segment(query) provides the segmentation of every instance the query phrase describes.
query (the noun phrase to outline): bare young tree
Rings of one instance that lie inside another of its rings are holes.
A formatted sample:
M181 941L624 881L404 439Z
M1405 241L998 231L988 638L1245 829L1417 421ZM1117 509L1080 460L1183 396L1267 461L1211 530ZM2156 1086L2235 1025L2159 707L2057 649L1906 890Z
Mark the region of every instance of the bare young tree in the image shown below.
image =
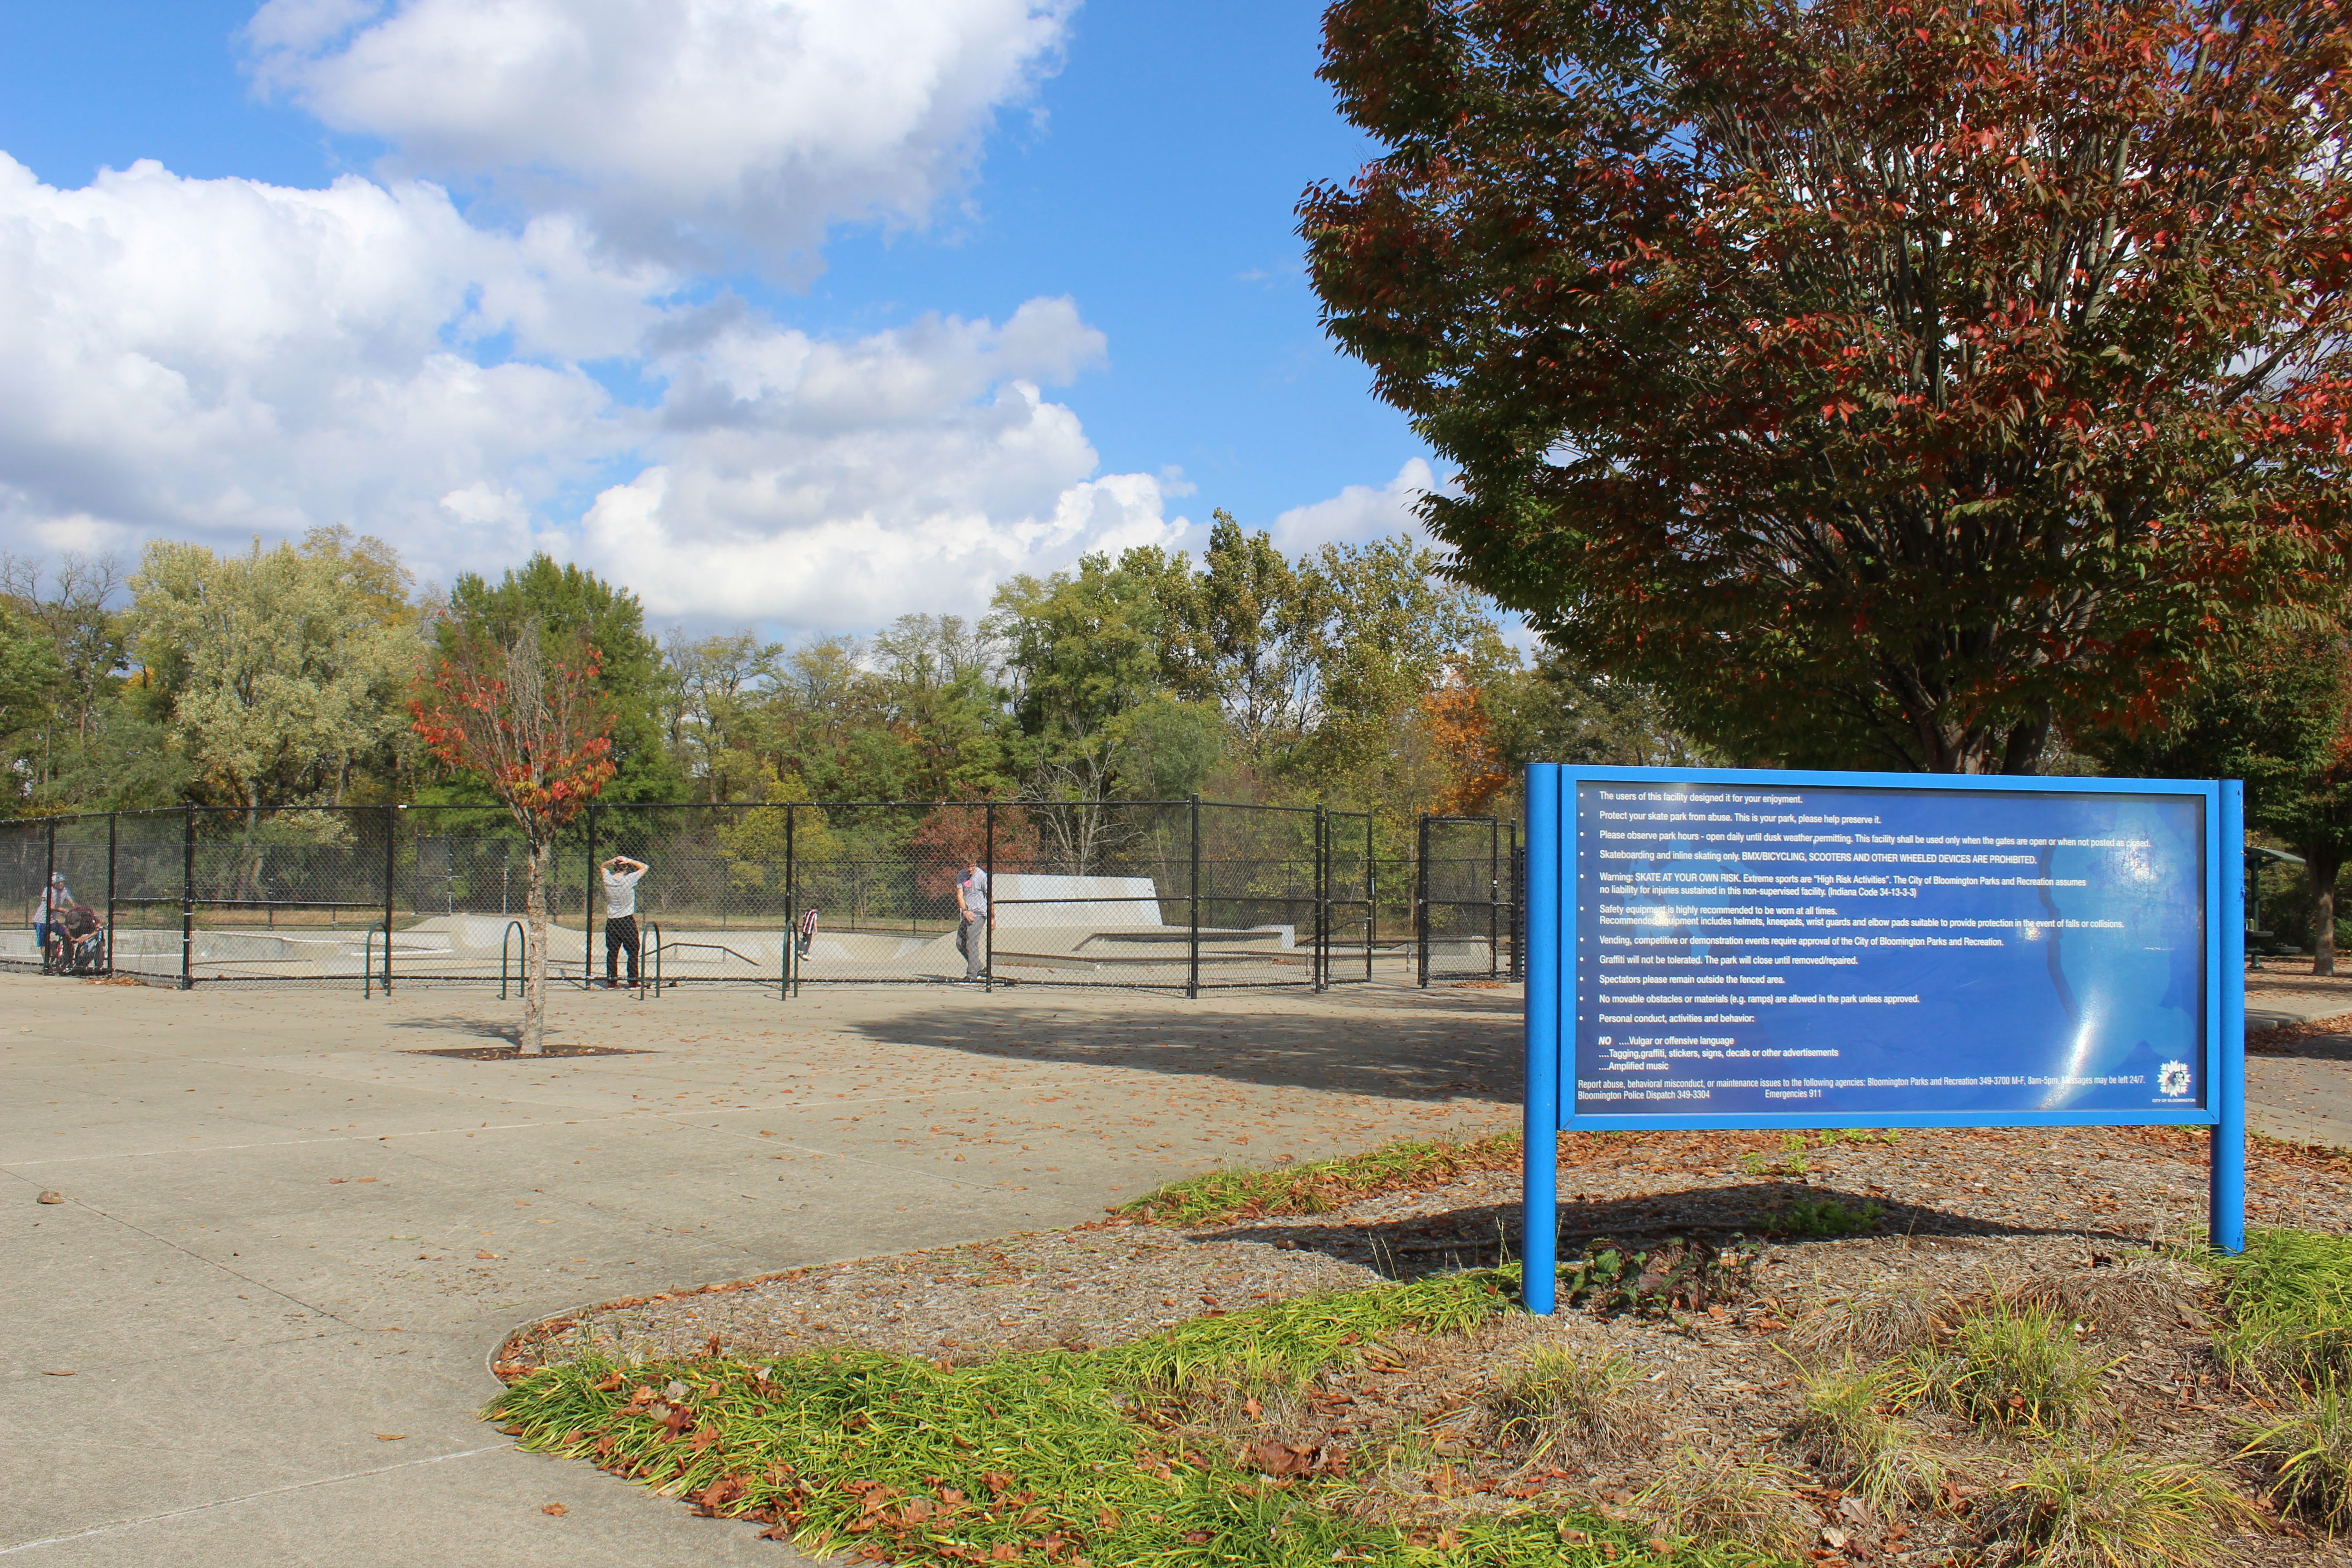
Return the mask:
M599 654L583 636L557 644L541 625L527 622L502 638L478 626L459 626L438 658L428 690L412 704L415 731L441 762L479 774L509 809L524 835L528 854L524 1015L519 1047L523 1055L543 1054L550 894L556 845L562 829L583 812L616 772L611 754L614 715L598 685Z

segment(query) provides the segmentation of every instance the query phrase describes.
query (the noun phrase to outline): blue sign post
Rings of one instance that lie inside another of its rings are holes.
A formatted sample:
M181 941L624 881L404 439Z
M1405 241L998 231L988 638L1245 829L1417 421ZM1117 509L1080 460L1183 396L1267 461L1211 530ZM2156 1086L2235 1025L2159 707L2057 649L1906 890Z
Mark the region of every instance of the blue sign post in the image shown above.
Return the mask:
M1526 1300L1531 1312L1552 1310L1558 1239L1554 1133L1566 1129L1927 1127L2171 1124L2211 1127L2211 1241L2226 1252L2243 1247L2242 786L2210 782L1599 768L1536 764L1528 777Z

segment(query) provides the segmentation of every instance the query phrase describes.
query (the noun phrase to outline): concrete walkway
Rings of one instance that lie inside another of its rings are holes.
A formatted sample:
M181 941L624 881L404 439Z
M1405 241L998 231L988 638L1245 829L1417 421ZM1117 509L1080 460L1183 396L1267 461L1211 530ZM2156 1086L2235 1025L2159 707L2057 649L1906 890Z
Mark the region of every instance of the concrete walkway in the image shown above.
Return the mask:
M415 1053L491 1044L518 1009L478 992L403 991L390 1004L348 992L166 991L0 975L0 1559L43 1568L247 1564L668 1565L792 1562L786 1549L588 1469L517 1452L473 1414L495 1390L484 1357L515 1323L586 1303L831 1260L1067 1224L1181 1173L1363 1147L1403 1135L1516 1123L1517 994L1485 990L1182 999L1070 992L851 991L784 1002L747 991L562 994L555 1040L648 1054L485 1063Z
M0 1568L276 1564L660 1567L793 1561L786 1549L575 1465L517 1453L473 1414L495 1390L484 1357L516 1323L581 1305L815 1263L1067 1224L1179 1173L1362 1148L1402 1136L1517 1125L1518 1000L1515 990L1456 989L1181 998L1086 992L814 991L789 1004L749 991L559 994L556 1041L645 1053L501 1063L416 1053L493 1044L517 1010L478 992L403 991L389 1004L347 992L166 991L0 975ZM2250 1063L2257 1128L2352 1145L2352 1035L2307 1040Z
M2291 1141L2352 1148L2352 974L2321 977L2309 973L2309 960L2270 959L2248 975L2248 996L2250 1125L2259 1131ZM2301 1029L2292 1039L2265 1038L2266 1031L2289 1024L2316 1024L2332 1020L2342 1029Z

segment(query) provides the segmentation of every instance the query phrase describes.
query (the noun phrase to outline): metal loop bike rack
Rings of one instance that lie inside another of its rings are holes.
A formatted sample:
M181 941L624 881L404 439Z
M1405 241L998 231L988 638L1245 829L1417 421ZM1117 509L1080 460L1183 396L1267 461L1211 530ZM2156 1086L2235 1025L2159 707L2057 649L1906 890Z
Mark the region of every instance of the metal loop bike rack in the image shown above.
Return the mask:
M527 979L529 935L520 921L509 921L501 935L500 974L500 1000L508 998L509 974L508 964L510 943L520 944L520 961L516 970L518 986Z

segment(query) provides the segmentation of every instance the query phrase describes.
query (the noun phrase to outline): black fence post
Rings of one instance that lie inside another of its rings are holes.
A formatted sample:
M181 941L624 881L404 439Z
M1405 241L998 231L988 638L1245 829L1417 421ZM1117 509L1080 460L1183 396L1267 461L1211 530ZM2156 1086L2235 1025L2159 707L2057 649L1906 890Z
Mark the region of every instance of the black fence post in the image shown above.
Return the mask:
M191 990L194 984L192 969L194 838L194 807L191 805L184 809L184 867L182 912L183 957L180 990Z
M1190 796L1190 871L1187 997L1197 998L1199 992L1201 910L1201 802L1198 794Z
M1315 813L1315 922L1313 961L1313 990L1319 994L1328 984L1329 933L1329 854L1328 809L1318 803Z
M1512 955L1511 980L1524 981L1526 974L1526 926L1525 907L1527 879L1525 851L1519 843L1518 826L1515 821L1510 828L1511 917Z
M1501 894L1500 818L1489 816L1489 980L1501 974L1500 952L1502 933Z
M985 918L983 974L984 993L992 994L993 975L993 959L992 940L996 918L998 890L993 858L993 848L995 838L995 803L992 800L985 805L983 868L987 912Z
M795 996L800 994L800 868L793 849L793 829L797 813L794 805L783 808L783 947L785 969L785 995Z
M383 981L385 996L388 1002L392 994L394 977L392 946L395 915L395 870L397 805L388 804L383 807L385 841L383 870L383 911L384 950Z
M598 804L592 799L587 811L585 836L586 860L583 882L583 955L581 984L584 990L593 984L593 905L597 867L596 859ZM551 921L555 918L551 910Z
M1430 820L1426 812L1417 816L1416 874L1414 906L1415 943L1417 951L1417 984L1426 989L1430 982L1430 925L1428 910Z
M1374 813L1367 809L1365 816L1365 882L1366 914L1365 926L1365 979L1368 984L1373 979L1373 963L1377 932L1378 886Z
M110 978L113 972L112 962L116 908L119 813L108 813L109 838L105 956L105 972Z

